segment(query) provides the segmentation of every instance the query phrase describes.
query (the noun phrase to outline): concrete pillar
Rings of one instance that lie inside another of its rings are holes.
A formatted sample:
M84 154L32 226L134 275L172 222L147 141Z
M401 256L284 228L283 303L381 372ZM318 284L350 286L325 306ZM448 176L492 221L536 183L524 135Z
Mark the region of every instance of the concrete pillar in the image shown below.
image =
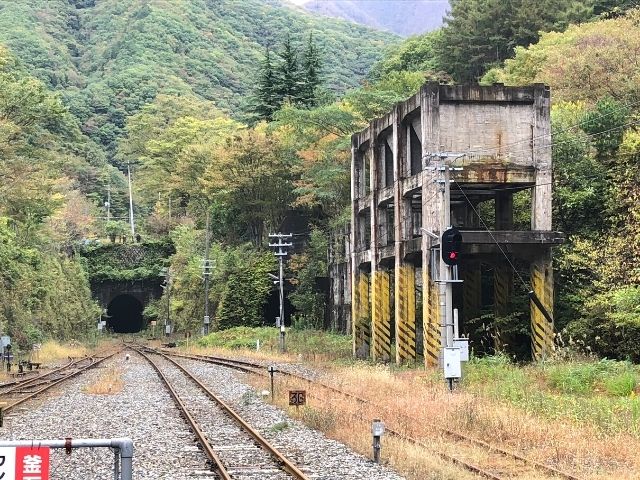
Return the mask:
M553 276L551 256L550 251L548 254L537 259L531 265L531 281L533 290L546 309L553 318ZM534 360L542 360L552 353L554 349L554 325L547 320L539 309L531 302L532 355Z
M371 309L372 307L371 322L372 329L371 336L371 352L373 361L389 361L391 358L391 321L390 276L388 272L379 269L372 272L371 283Z
M353 282L352 291L352 312L351 319L353 342L353 356L360 359L366 359L370 357L371 334L370 294L370 279L368 274L356 268L352 275Z
M440 151L439 98L440 86L432 83L423 86L420 91L422 148L423 169L422 173L422 228L440 237L439 226L440 206L438 202L437 192L438 186L436 182L437 174L435 168L437 160L435 154ZM438 286L431 278L431 246L439 242L423 232L422 237L423 306L424 358L425 366L437 366L439 362L441 346L441 331L438 294ZM435 267L437 272L437 261Z
M423 264L423 322L424 358L425 366L430 367L438 367L441 347L441 337L440 316L438 290L438 286L430 277L430 270L428 264Z
M396 354L395 359L397 363L413 363L416 359L416 300L415 267L409 263L405 261L405 242L412 238L411 200L403 197L402 180L411 173L407 128L401 124L399 109L395 106L393 113L392 140L391 144L394 160L394 227L395 236L394 253L395 257L394 284L394 309Z
M412 265L403 262L397 263L395 274L395 314L396 361L398 363L406 363L415 362L416 358L416 300L415 269Z
M550 89L542 84L535 84L534 89L534 108L535 116L532 151L537 153L533 157L535 172L535 186L532 193L532 203L531 222L532 230L550 231L552 227L552 165L551 136L549 116L550 108ZM531 265L531 282L533 290L552 317L553 315L553 275L551 257L551 248L534 260ZM554 325L548 322L536 306L531 301L532 354L535 361L543 358L553 350L554 342Z

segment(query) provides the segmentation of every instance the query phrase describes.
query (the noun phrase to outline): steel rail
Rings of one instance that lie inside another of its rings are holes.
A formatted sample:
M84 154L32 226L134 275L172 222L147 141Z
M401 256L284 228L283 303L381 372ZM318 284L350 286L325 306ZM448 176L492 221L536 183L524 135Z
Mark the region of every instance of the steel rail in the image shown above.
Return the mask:
M7 406L3 407L3 411L7 412L21 404L29 400L63 382L79 375L85 371L94 367L121 352L123 350L120 350L106 356L99 358L91 357L93 361L92 363L73 372L59 379L52 382L36 391L29 394L20 399L8 404ZM0 395L0 399L2 399L2 395Z
M0 391L0 396L10 394L20 389L34 386L34 384L39 385L50 381L49 377L68 369L86 360L90 360L94 357L83 357L72 361L71 361L64 365L53 370L45 372L37 376L0 384L0 389L10 387L3 391Z
M217 474L224 480L232 480L232 478L226 469L221 459L213 449L208 441L206 436L189 411L184 403L166 377L162 372L157 364L142 350L132 346L130 347L148 361L152 366L165 386L184 417L197 437L198 441L212 465Z
M152 352L163 357L170 362L180 370L205 393L208 397L219 405L225 413L235 421L266 451L274 458L284 471L288 473L298 480L310 480L307 476L281 452L267 441L262 435L248 424L245 420L201 382L190 372L184 367L164 353L152 350ZM155 367L157 372L161 374L158 367L146 354L134 347L131 347L152 363ZM165 377L165 384L169 384ZM176 393L174 399L178 398Z
M430 424L434 428L447 435L500 454L506 457L511 457L535 468L568 480L583 480L575 476L503 448L488 443L482 440L442 427ZM229 367L266 377L266 373L256 369L264 369L265 366L249 362L214 356L181 354L171 352L164 354L186 358ZM387 408L351 393L342 390L320 381L311 379L302 375L277 369L276 372L295 378L340 394L362 403L385 410ZM399 432L390 432L394 435L420 445L420 441ZM411 421L424 421L415 417L397 412L395 413ZM441 454L449 457L452 462L464 465L468 463L445 454ZM480 468L469 464L470 470L479 473ZM497 478L492 474L487 472L489 478Z

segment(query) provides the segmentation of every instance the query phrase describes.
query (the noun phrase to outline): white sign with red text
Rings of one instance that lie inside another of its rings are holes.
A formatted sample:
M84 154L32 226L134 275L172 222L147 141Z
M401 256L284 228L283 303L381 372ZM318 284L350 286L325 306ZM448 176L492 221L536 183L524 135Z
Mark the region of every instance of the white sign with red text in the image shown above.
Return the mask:
M49 480L49 457L50 451L48 447L0 447L0 480Z

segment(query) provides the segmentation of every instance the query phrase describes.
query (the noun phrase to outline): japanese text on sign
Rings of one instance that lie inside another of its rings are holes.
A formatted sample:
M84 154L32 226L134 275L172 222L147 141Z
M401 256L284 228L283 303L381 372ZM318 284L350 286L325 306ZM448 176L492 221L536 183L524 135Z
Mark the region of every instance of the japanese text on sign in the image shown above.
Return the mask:
M49 480L49 447L0 447L0 480Z

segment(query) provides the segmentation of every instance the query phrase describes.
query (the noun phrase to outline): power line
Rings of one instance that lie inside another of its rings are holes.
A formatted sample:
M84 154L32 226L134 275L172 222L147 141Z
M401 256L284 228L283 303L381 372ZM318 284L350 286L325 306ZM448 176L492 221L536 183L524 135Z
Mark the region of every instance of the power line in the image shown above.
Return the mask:
M496 150L501 150L502 148L538 140L538 139L545 138L550 135L541 135L529 139L521 140L509 143L504 145L500 147L489 147L475 150L471 150L467 153L479 153ZM593 120L599 120L620 112L624 110L635 106L640 105L640 101L624 104L618 109L594 118ZM582 122L575 124L571 125L559 131L555 132L556 136L558 134L566 133L576 128L580 128L583 123Z
M530 285L525 282L521 274L515 267L511 260L507 255L495 237L478 211L469 199L465 192L460 186L456 180L452 178L453 181L461 192L465 198L467 202L474 212L478 217L480 221L491 237L494 242L509 264L525 288L528 290L530 289Z

